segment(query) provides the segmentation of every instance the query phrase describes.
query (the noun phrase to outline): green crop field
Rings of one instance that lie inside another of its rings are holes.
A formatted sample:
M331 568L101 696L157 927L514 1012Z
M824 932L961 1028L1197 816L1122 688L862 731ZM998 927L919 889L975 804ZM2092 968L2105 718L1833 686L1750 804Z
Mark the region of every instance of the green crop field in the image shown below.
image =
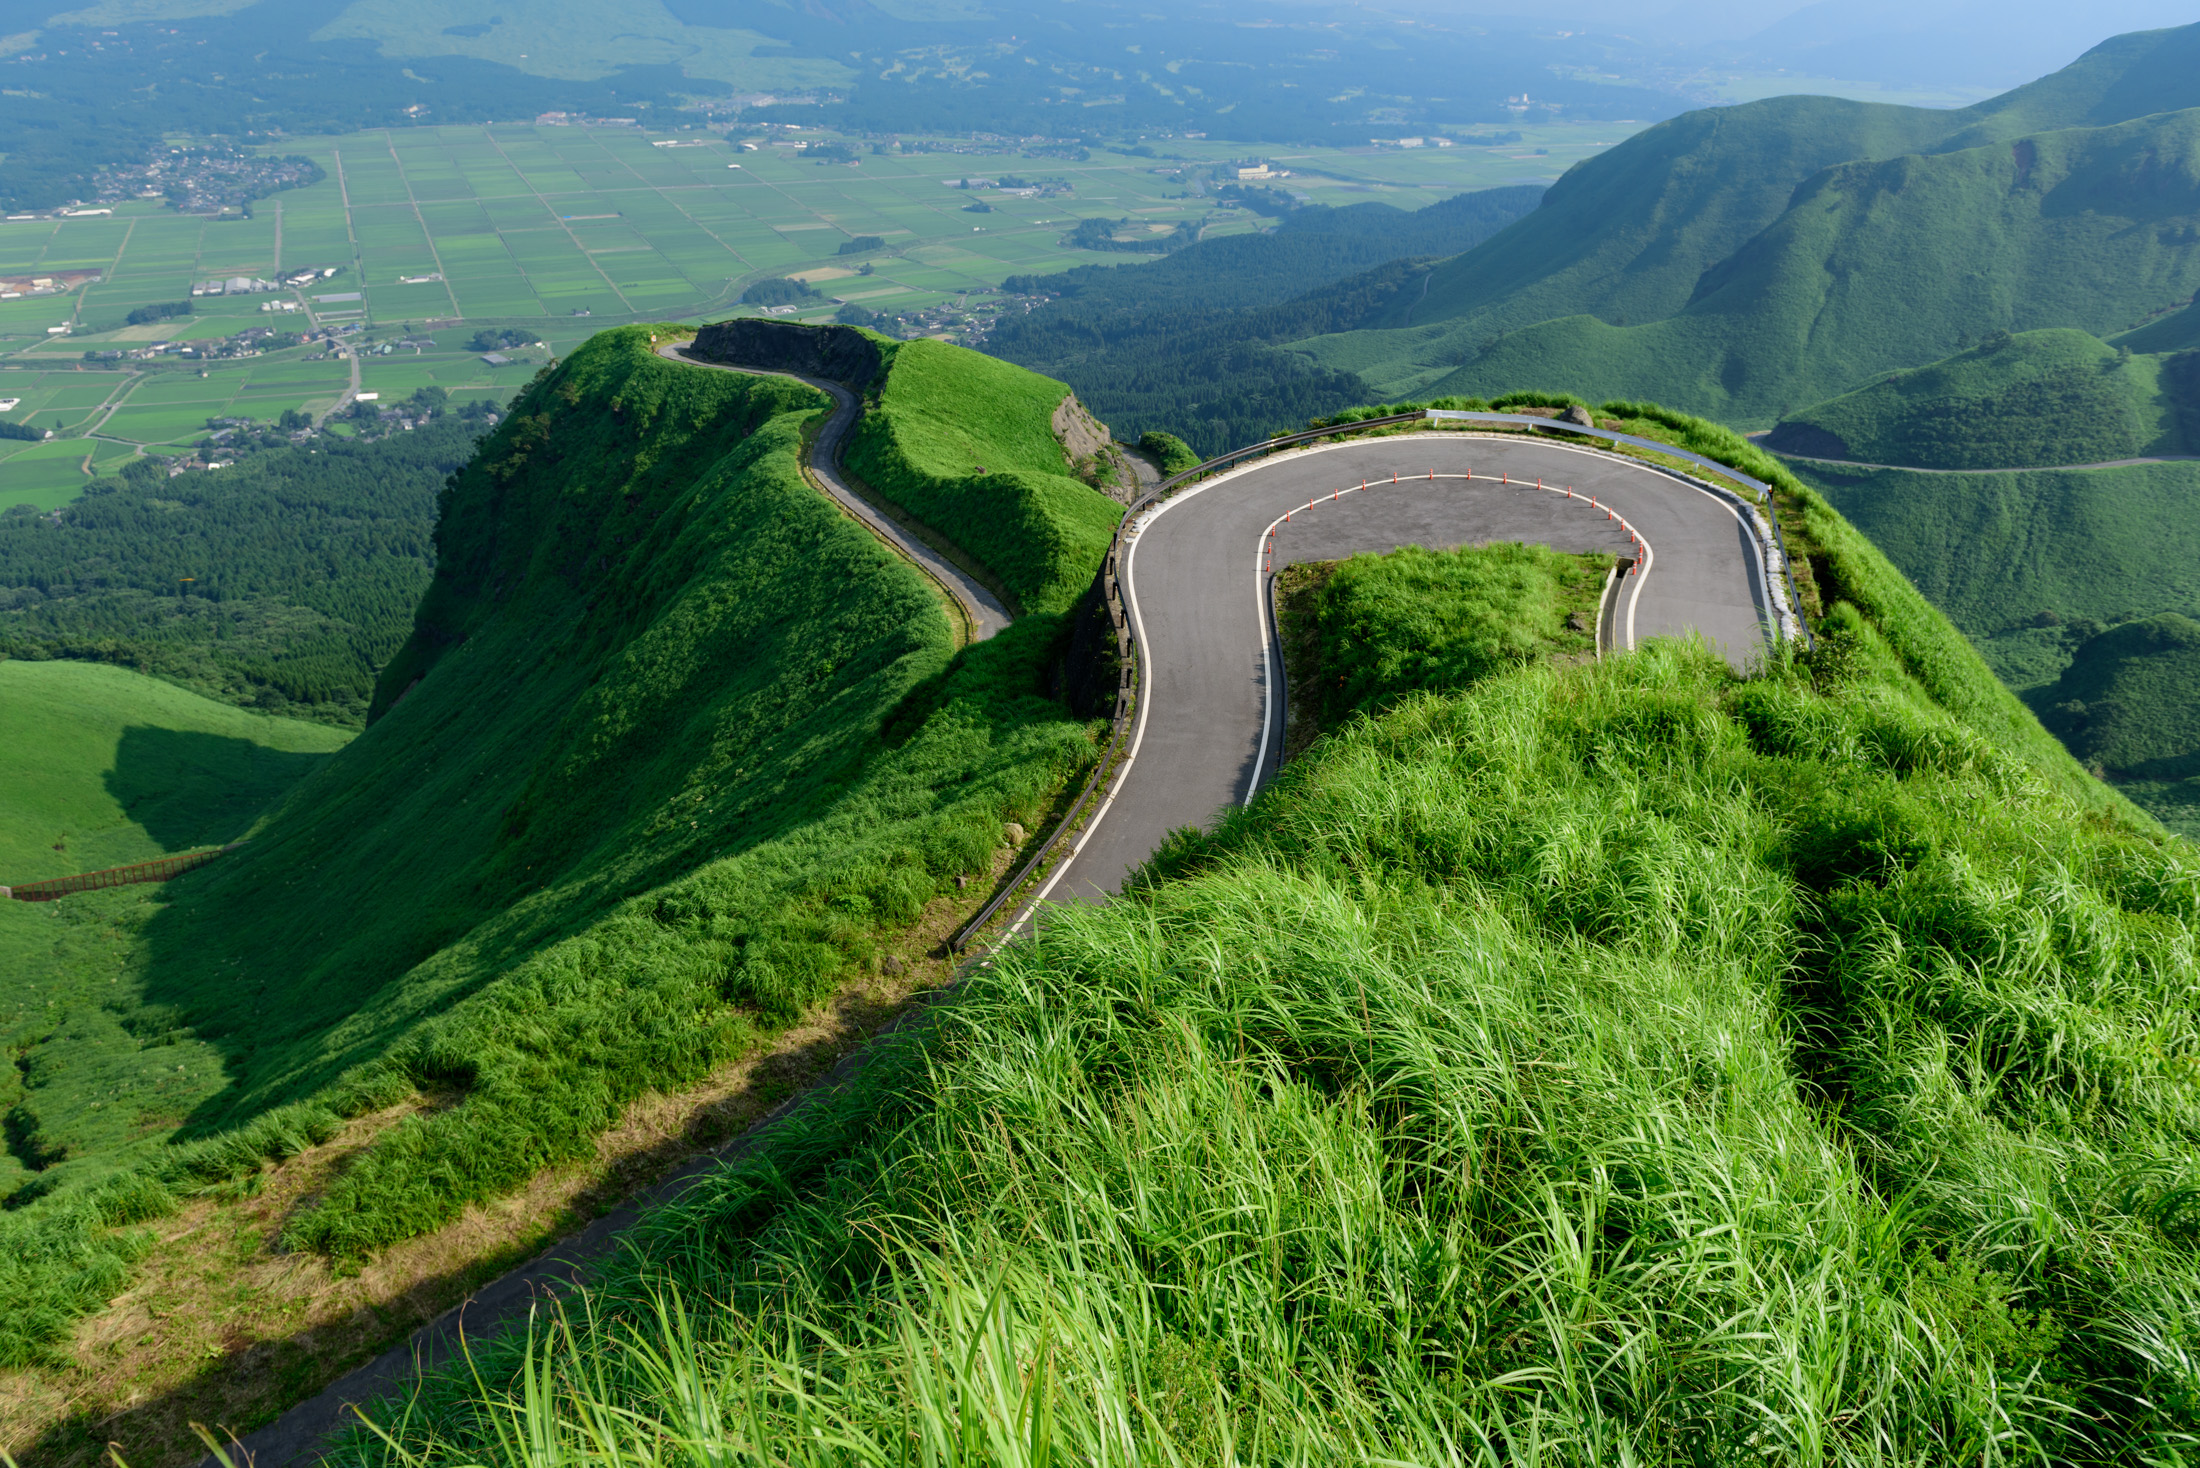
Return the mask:
M126 373L75 373L83 352L220 338L256 325L288 330L362 323L370 345L403 335L435 339L426 356L367 357L361 387L393 399L429 383L502 401L533 375L540 358L492 368L465 347L479 325L523 326L562 353L607 323L732 315L747 283L794 274L820 292L800 319L824 319L845 300L891 316L964 303L1010 276L1087 263L1135 266L1150 257L1074 249L1065 238L1082 217L1129 218L1161 231L1202 220L1210 237L1260 229L1262 216L1189 195L1179 169L1205 170L1233 156L1230 145L1181 138L1155 143L1152 158L1101 150L1084 161L1025 157L1016 151L875 153L855 139L856 165L807 161L788 135L749 154L710 132L506 125L415 129L285 141L324 167L323 181L258 202L251 218L182 216L155 201L130 201L108 217L0 221L0 273L98 269L99 282L69 295L0 302L0 395L25 398L16 416L69 433L98 418L98 433L119 443L170 453L195 441L209 416L275 417L284 407L325 410L349 382L347 362L294 351L247 363L125 363ZM1624 125L1524 127L1522 142L1497 147L1305 149L1263 155L1293 176L1277 185L1319 203L1383 200L1409 209L1472 188L1547 178L1622 138ZM0 456L0 503L55 504L70 497L63 452L50 450L17 463ZM279 295L190 297L193 282L320 267L340 274ZM949 186L967 177L1065 181L1072 192L1029 197ZM192 299L192 315L132 328L123 319L137 306ZM839 245L861 235L881 238L881 249L841 257ZM297 301L305 310L274 315L258 309L271 298Z
M1213 165L1231 156L1230 146L1180 138L1156 145L1157 158L1102 151L1083 161L1022 157L1018 152L871 154L858 139L856 165L810 163L786 144L743 154L709 133L653 135L630 129L505 126L379 132L289 143L328 170L324 182L261 202L253 219L180 217L152 203L123 204L112 218L0 222L0 269L99 268L104 279L77 296L0 304L0 344L46 349L45 326L69 319L78 332L50 351L80 351L134 306L186 297L192 280L336 265L346 274L298 293L306 299L361 290L370 321L543 319L693 316L729 307L749 278L822 269L821 282L849 282L858 263L835 255L841 241L869 233L887 241L874 276L839 286L877 308L933 305L1018 272L1125 258L1070 249L1061 238L1083 216L1129 217L1164 226L1213 213L1213 198L1188 198L1175 169ZM1407 207L1464 190L1549 177L1622 138L1623 128L1529 127L1521 143L1499 147L1295 150L1264 155L1294 175L1281 186L1323 203L1379 198ZM256 298L201 298L177 337L268 322ZM1068 180L1074 195L1024 198L946 186L955 179L1006 174ZM1244 210L1211 226L1216 234L1258 227L1260 217ZM604 322L557 328L566 344ZM993 204L991 214L963 212L975 198ZM325 303L331 315L362 308L362 303Z

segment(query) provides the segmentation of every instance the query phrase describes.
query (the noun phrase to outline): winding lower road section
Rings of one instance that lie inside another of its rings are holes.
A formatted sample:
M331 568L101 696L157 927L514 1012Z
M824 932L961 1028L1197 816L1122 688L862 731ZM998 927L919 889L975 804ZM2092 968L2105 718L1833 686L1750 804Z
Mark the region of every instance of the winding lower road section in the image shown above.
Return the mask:
M682 341L658 346L659 356L688 365L722 371L790 378L829 394L835 409L812 443L808 468L819 484L845 511L927 574L959 608L972 641L985 641L1006 627L1013 618L998 598L938 550L908 532L855 489L840 460L847 432L860 414L860 400L847 386L832 380L770 369L741 366L690 355Z
M1119 576L1141 656L1140 691L1124 767L1072 851L1034 901L1104 901L1175 827L1208 825L1224 808L1248 801L1277 767L1284 716L1282 667L1269 602L1273 571L1291 563L1420 545L1438 548L1512 540L1640 558L1640 573L1626 578L1607 602L1614 648L1630 649L1640 637L1701 632L1739 670L1767 650L1777 621L1758 530L1735 501L1634 460L1569 444L1479 435L1423 432L1320 446L1261 460L1197 484L1148 511L1126 536Z

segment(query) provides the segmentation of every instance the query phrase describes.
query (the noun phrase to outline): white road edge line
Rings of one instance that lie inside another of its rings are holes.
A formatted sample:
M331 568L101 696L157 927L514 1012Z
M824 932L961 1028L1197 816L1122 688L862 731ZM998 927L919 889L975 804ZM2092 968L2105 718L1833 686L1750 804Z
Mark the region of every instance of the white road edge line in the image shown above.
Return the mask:
M1254 552L1256 617L1263 630L1263 705L1261 737L1250 784L1240 806L1249 806L1257 793L1273 731L1278 684L1274 658L1274 639L1268 636L1270 568L1261 564L1270 551L1266 541L1294 514L1312 511L1324 503L1317 498L1277 516L1256 536ZM1634 607L1654 564L1654 549L1619 512L1604 505L1609 518L1626 530L1641 548L1642 555L1631 579L1636 583L1629 598L1624 651L1634 650ZM1471 469L1465 474L1432 472L1424 477L1402 480L1393 474L1392 487L1449 479L1477 483ZM1563 487L1545 486L1539 478L1533 488L1541 492L1565 495L1569 501L1577 499L1596 509L1594 497ZM1340 503L1342 494L1367 492L1382 485L1365 481L1333 491L1329 504ZM1513 486L1503 479L1499 486L1526 489L1528 485Z
M1150 667L1150 645L1146 641L1133 572L1138 539L1153 522L1170 509L1242 475L1293 458L1346 449L1368 447L1371 441L1357 439L1300 447L1251 460L1173 495L1149 511L1125 536L1126 550L1119 580L1129 610L1134 639L1142 654L1138 712L1131 743L1103 801L1076 839L1068 853L1003 934L996 947L1015 936L1042 905L1100 825L1126 781L1142 743L1149 706L1144 675ZM1724 498L1690 481L1616 454L1543 439L1530 439L1541 446L1619 461L1686 487L1721 505L1740 523L1739 513ZM1414 436L1416 440L1520 442L1514 436L1485 432L1425 432ZM1633 646L1635 603L1642 587L1638 584L1629 598L1627 620L1628 646ZM1756 554L1760 579L1765 575L1755 533L1748 538ZM1647 577L1651 557L1646 541L1643 579ZM1267 737L1267 714L1264 706L1263 739Z

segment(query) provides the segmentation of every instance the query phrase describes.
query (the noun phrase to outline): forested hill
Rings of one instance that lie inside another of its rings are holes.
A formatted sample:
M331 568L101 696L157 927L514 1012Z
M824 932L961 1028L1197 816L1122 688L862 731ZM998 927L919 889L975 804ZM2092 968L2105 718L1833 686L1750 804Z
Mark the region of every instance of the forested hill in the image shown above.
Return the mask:
M432 567L437 497L447 478L472 458L480 421L453 417L363 444L326 436L307 446L256 453L221 471L169 476L150 460L90 485L82 499L50 514L23 507L0 516L0 656L72 658L113 663L149 672L224 701L347 726L362 723L377 671L405 640Z
M1543 193L1535 185L1469 192L1410 213L1378 201L1339 209L1315 206L1291 210L1272 233L1203 241L1152 264L1084 267L1054 275L1010 277L1007 290L1050 293L1058 298L1021 318L1002 322L985 345L994 354L1067 380L1116 431L1133 438L1146 429L1165 427L1209 454L1368 399L1367 387L1351 374L1312 369L1303 357L1274 350L1273 342L1350 328L1411 300L1426 288L1426 271L1407 261L1456 255L1529 213Z

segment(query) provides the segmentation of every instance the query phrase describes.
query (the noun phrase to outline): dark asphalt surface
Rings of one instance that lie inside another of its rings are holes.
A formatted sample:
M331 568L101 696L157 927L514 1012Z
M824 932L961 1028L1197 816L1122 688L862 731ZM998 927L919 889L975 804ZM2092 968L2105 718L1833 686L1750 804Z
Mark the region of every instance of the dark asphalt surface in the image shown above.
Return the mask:
M1175 827L1210 825L1224 808L1246 801L1276 767L1283 709L1267 692L1283 676L1267 620L1260 542L1272 519L1320 496L1323 502L1278 529L1276 565L1419 545L1443 548L1502 540L1541 542L1567 551L1630 551L1627 533L1586 501L1534 488L1537 477L1612 507L1639 531L1652 551L1648 573L1619 591L1614 643L1623 649L1646 637L1702 631L1738 669L1768 648L1769 604L1755 539L1729 502L1614 455L1525 440L1422 433L1318 448L1268 459L1186 490L1153 513L1127 547L1124 581L1144 653L1142 697L1129 768L1044 896L1053 901L1102 901ZM1372 488L1328 502L1326 497L1366 479Z
M961 606L974 642L987 640L1006 627L1013 618L997 597L940 552L908 533L858 492L839 466L842 445L860 406L853 393L838 381L692 358L681 349L686 344L677 342L658 347L658 355L691 366L744 373L788 377L827 392L835 401L835 411L813 442L809 467L831 496L861 523L931 575Z

